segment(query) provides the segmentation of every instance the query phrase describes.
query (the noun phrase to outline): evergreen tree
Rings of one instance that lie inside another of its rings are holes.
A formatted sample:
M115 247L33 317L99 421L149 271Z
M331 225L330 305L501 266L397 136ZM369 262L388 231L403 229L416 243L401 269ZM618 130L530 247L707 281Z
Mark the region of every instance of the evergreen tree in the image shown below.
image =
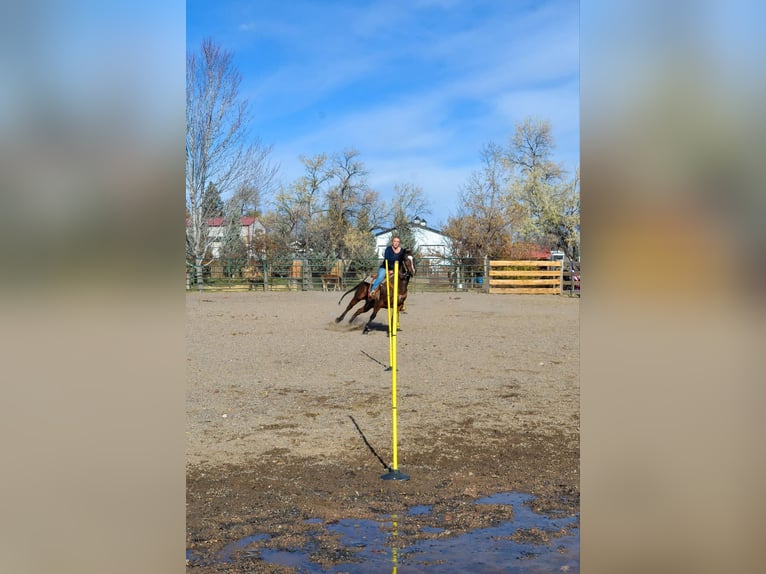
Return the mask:
M209 182L202 197L202 211L206 218L216 217L220 217L224 215L224 204L220 192L217 187L213 182Z

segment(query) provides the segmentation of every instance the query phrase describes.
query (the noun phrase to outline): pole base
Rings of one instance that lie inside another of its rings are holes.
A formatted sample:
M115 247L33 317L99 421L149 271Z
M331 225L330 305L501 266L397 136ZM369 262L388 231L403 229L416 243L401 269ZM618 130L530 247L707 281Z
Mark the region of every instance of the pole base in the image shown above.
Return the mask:
M381 475L380 479L387 480L399 480L404 481L409 480L410 476L401 472L398 470L390 470L385 474Z

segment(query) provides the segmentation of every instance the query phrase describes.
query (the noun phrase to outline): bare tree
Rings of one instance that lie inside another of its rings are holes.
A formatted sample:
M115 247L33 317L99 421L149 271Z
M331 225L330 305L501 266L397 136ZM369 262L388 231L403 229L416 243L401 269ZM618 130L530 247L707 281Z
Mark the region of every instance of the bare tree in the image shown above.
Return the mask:
M233 62L233 53L224 50L210 39L202 41L199 53L188 52L186 63L186 200L188 217L187 230L187 255L193 263L198 288L203 289L203 269L210 259L210 248L216 238L210 236L207 225L210 214L203 199L208 184L213 182L223 197L239 191L251 201L254 189L273 180L275 169L268 166L267 161L270 150L254 140L250 140L247 128L247 101L239 97L241 77ZM229 219L234 221L233 208L241 210L245 202L241 196L237 201L226 202Z
M449 218L445 231L453 240L453 253L463 258L469 257L480 260L486 256L493 257L501 256L508 252L510 246L512 225L518 216L509 199L507 188L510 173L504 159L506 152L496 144L491 142L483 147L480 153L482 168L473 172L465 186L461 190L457 216Z
M398 211L404 214L407 219L412 220L419 216L431 214L431 209L422 189L418 186L408 183L399 183L394 185L394 196L392 202L392 213Z
M344 238L344 243L347 250L345 257L348 263L348 270L360 274L366 273L377 266L376 242L371 232L378 225L371 222L379 220L378 210L379 204L376 196L371 198L363 204L357 217L354 227L349 230Z
M511 169L520 171L523 177L534 173L544 181L550 181L559 178L563 171L560 165L552 161L551 157L555 147L550 121L526 117L522 123L516 125L514 135L510 142L509 150L505 158Z
M382 224L386 217L386 206L381 203L378 192L370 188L367 182L367 169L359 157L359 151L351 149L330 155L323 153L310 157L300 157L304 170L304 175L278 191L274 196L272 203L273 211L267 215L270 237L279 239L269 244L273 247L309 253L316 259L334 264L337 259L342 259L349 265L348 269L360 272L376 262L375 245L371 231Z
M301 246L308 252L318 249L322 251L325 246L325 238L322 233L323 221L327 211L326 198L333 175L333 168L327 155L322 153L309 158L300 157L305 169L305 174L296 184L296 188L302 221L299 229L300 233L298 239Z
M328 235L328 244L335 248L336 252L346 255L346 251L344 239L348 231L353 228L353 223L360 209L364 195L369 190L366 179L368 173L362 161L358 159L359 154L358 150L347 150L340 154L334 156L332 173L333 177L333 184L327 194L327 213L326 228Z
M312 157L299 157L304 166L305 174L286 188L282 188L275 196L273 202L274 218L277 234L283 238L285 245L296 245L301 249L310 251L323 242L320 233L323 217L326 212L325 199L332 176L332 169L326 154L319 154Z
M272 150L271 146L258 146L252 147L245 161L245 167L243 175L229 201L229 206L228 210L241 216L247 216L258 217L261 213L261 206L264 196L269 195L274 191L279 167L271 162L270 155Z
M409 183L403 183L394 185L394 194L388 212L391 218L392 226L402 241L402 245L410 249L416 249L416 241L412 222L420 216L430 214L431 210L422 188Z
M380 201L378 192L371 189L366 181L368 173L364 164L359 158L359 151L352 149L332 157L332 184L326 195L325 244L343 259L349 258L360 250L367 250L366 246L359 247L358 233L368 233L382 221L380 214L384 209Z

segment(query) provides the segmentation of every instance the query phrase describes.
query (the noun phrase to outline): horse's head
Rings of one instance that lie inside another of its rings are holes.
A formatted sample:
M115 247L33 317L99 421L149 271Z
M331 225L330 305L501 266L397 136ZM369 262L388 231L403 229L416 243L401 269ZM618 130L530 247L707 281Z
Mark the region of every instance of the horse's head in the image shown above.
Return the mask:
M408 250L404 248L404 254L402 259L403 265L403 277L408 279L415 275L416 271L413 254Z

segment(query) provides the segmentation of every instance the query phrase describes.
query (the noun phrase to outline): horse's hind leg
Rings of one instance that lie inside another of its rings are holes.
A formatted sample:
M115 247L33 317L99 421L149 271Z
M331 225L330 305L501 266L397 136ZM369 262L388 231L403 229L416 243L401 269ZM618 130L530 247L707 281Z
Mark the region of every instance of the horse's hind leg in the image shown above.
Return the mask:
M359 302L359 300L355 298L350 301L350 302L347 307L342 313L342 314L335 319L336 324L337 323L341 322L350 309ZM353 316L352 319L353 321Z
M374 302L367 300L364 305L357 310L354 314L349 321L349 323L353 322L356 317L370 310L374 304Z

